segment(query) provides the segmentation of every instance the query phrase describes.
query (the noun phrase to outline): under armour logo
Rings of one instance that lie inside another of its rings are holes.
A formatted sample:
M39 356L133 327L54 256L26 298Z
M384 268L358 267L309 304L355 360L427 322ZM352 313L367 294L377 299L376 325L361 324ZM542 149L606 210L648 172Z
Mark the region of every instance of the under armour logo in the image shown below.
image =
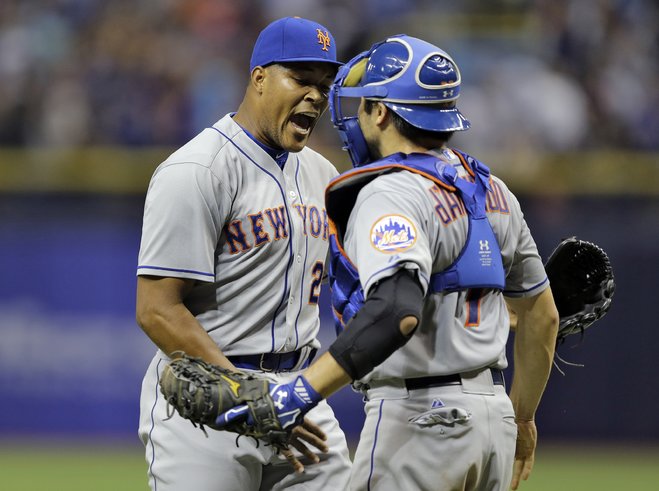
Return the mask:
M439 399L433 399L431 406L431 409L434 409L443 407L446 405Z
M323 32L320 28L317 28L317 32L318 44L322 44L322 50L324 51L328 51L328 47L330 46L330 39L328 31Z
M455 89L449 89L451 90L446 89L448 90L443 90L443 97L453 96L454 90Z
M283 390L279 390L276 392L277 400L273 401L277 409L280 410L284 409L284 405L282 401L284 401L288 396L288 395L287 391Z
M489 251L490 249L488 240L479 240L480 251Z
M310 398L307 390L301 378L298 378L296 383L294 389L295 394L306 403L310 403L312 402Z

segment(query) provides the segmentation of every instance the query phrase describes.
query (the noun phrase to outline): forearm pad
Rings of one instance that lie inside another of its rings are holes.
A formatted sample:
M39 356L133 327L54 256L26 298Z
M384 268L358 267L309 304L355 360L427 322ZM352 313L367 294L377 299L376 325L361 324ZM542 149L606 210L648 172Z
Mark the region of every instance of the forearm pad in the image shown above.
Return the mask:
M420 323L423 300L423 291L414 273L406 270L400 270L394 275L379 282L359 311L333 343L328 350L338 363L350 376L352 380L360 379L384 361L399 348L406 344L410 337L402 334L400 330L400 323L403 318L413 315Z

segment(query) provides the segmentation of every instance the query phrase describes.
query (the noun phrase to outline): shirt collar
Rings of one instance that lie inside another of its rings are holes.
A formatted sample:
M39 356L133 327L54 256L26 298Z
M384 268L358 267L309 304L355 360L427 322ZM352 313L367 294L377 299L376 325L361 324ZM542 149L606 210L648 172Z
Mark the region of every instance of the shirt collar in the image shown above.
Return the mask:
M253 135L247 130L241 127L246 134L269 155L273 158L273 159L282 170L287 160L289 152L281 149L276 149L262 143Z

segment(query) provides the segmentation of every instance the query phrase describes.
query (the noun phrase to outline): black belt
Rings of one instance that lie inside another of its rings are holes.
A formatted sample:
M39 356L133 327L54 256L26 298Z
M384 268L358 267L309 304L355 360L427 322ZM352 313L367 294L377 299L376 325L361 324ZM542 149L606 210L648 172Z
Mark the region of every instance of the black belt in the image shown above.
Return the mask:
M450 374L452 375L447 375L423 377L406 379L405 384L408 390L455 385L461 385L461 378L460 374ZM494 385L505 385L504 376L502 371L498 369L490 368Z
M240 355L227 357L236 368L265 371L284 371L293 369L297 366L304 352L308 352L309 356L299 368L302 369L307 367L314 357L317 351L315 348L309 351L305 347L296 351L285 353L269 353L250 355Z

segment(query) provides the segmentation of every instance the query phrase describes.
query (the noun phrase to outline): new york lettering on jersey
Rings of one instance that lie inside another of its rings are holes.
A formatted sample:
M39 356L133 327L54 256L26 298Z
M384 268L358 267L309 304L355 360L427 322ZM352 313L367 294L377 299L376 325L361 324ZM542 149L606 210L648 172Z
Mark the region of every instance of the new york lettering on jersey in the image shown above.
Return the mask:
M226 246L230 254L239 254L273 241L278 241L282 239L287 239L290 235L290 228L286 206L284 204L248 213L245 217L233 219L225 225L224 230L226 238ZM294 214L299 220L303 236L309 236L327 241L329 233L329 225L325 208L317 205L296 204L292 206L295 210Z

